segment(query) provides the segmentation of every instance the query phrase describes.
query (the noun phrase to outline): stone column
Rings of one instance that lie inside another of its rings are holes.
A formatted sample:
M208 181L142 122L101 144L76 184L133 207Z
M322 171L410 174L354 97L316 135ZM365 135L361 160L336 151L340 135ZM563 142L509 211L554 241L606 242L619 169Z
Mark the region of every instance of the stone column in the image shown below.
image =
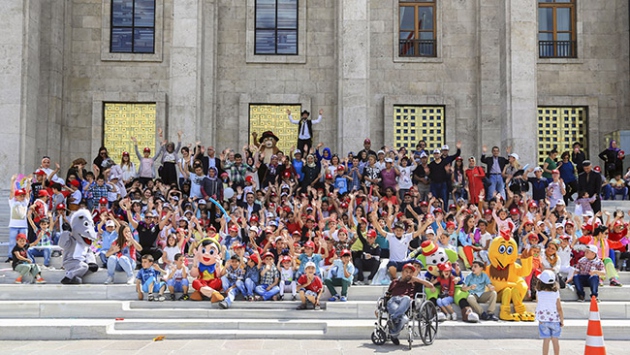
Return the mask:
M504 4L505 28L504 42L499 44L505 48L501 52L501 76L502 90L501 95L503 116L505 121L502 127L502 147L512 146L512 151L518 153L522 164L536 164L537 120L537 59L538 55L537 36L537 2L533 1L505 0Z
M217 35L218 19L218 1L214 0L206 0L201 3L201 11L202 17L200 26L202 31L201 42L201 59L200 65L201 79L201 90L200 94L202 99L200 106L200 113L197 120L198 122L196 139L200 139L203 145L216 144L216 139L215 135L216 129L216 71L218 39Z
M362 149L364 139L368 137L370 132L369 111L369 60L370 56L369 37L370 30L369 23L369 1L361 0L345 0L337 2L338 10L337 40L338 50L338 115L339 133L337 151L345 156L350 151L357 151Z
M184 133L183 142L190 142L196 139L200 120L200 94L201 84L198 79L199 71L199 58L201 38L200 11L203 2L195 0L178 0L173 2L172 35L172 42L170 54L170 89L169 87L167 126L168 140L177 141L176 132L181 129Z
M9 188L10 178L13 174L20 173L30 174L39 163L35 158L37 145L36 134L39 82L39 62L40 2L31 0L2 0L0 4L0 38L0 113L0 142L0 189Z

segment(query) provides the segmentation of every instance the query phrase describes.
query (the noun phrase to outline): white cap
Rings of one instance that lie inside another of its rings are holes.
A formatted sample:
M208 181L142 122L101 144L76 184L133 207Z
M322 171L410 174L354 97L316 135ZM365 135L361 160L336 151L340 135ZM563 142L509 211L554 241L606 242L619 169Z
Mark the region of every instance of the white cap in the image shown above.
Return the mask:
M444 150L449 150L449 146L445 144L444 144L441 149Z
M305 264L305 269L309 267L313 267L316 268L316 266L314 262L310 261Z
M598 250L597 246L593 245L587 245L586 251L587 250L588 250L596 254L597 254Z
M540 227L540 226L545 224L544 223L543 221L539 221L535 224Z
M252 226L248 229L251 231L254 231L256 233L260 232L259 231L258 227L254 226Z
M389 158L385 158L384 161L387 163L393 163L393 159L388 157Z
M105 224L106 227L115 227L115 222L112 220L107 220Z
M559 199L556 203L556 205L566 205L563 199Z
M513 159L519 160L519 155L516 153L512 153L508 155L512 157L515 158Z
M286 184L282 184L281 186L281 190L284 189L290 189L290 186L289 185L285 183Z
M379 150L377 153L377 155L384 154L386 153L382 150Z
M440 154L441 153L440 150L436 149L433 151L433 154Z
M425 234L435 234L434 230L430 227L428 227L425 232Z
M302 153L300 149L295 149L293 153L294 155L299 153L300 155Z
M539 171L543 171L544 170L540 167L539 166L535 167L533 171L535 172Z
M545 270L537 276L538 279L545 284L551 284L555 283L556 277L556 276L552 270Z
M428 157L428 156L424 151L420 154L420 158L424 158Z
M587 211L585 212L584 212L582 216L585 217L592 217L594 216L593 211Z
M207 202L203 199L199 199L197 203L200 204L207 204Z
M555 226L556 230L558 228L564 228L564 225L561 223L556 223Z

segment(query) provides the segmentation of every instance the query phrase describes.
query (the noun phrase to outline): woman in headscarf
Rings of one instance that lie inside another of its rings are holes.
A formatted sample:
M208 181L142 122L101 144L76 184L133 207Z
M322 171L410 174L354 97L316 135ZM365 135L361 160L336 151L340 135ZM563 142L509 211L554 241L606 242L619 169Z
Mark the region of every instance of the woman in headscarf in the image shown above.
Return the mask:
M605 173L608 178L613 178L617 174L622 174L623 166L623 160L625 156L624 152L618 148L616 140L611 140L608 148L599 154L599 158L604 161Z
M302 193L306 193L308 186L315 187L319 180L320 170L321 172L321 166L319 162L315 158L311 153L306 158L306 163L302 169L303 174L303 178L301 182Z

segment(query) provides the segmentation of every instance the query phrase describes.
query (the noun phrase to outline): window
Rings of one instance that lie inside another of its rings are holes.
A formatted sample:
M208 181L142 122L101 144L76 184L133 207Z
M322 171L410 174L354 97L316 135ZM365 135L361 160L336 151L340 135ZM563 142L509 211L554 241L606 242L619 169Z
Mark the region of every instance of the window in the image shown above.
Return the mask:
M397 149L404 147L409 151L414 150L418 141L425 140L427 144L427 150L440 149L444 142L445 131L444 124L444 106L394 106L394 144Z
M541 166L551 149L556 148L561 155L565 151L571 151L573 143L577 141L584 145L585 149L588 141L587 136L587 107L538 107L538 161Z
M576 7L575 0L538 0L538 22L539 58L577 58L576 21Z
M437 57L436 44L436 21L435 0L403 0L399 2L399 57Z
M111 30L110 53L155 53L155 13L156 7L155 0L112 0L111 13Z
M139 162L134 151L133 143L130 138L135 136L138 141L138 145L140 150L147 146L154 152L156 145L156 103L104 103L103 114L104 118L103 139L103 146L107 147L111 158L117 163L121 161L122 152L126 151L130 153L130 159L138 166Z
M255 5L255 44L254 53L257 55L298 55L298 0L256 0Z
M255 104L250 104L249 109L249 138L251 141L251 133L257 132L259 139L264 131L272 131L279 139L277 147L288 155L291 147L296 145L298 134L298 126L290 122L286 110L291 110L293 118L299 120L301 111L301 105L297 104L291 105ZM250 143L254 143L252 140Z

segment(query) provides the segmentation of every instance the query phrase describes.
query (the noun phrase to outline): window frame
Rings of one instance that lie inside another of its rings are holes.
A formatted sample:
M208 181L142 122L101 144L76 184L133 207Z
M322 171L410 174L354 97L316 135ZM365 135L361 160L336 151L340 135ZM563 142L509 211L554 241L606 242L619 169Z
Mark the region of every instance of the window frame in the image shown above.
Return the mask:
M392 11L394 17L392 22L391 20L392 50L393 63L443 63L442 50L443 42L440 37L443 32L443 18L442 13L443 1L438 0L434 0L434 10L435 52L435 57L422 57L400 56L400 2L406 2L405 0L391 1Z
M110 23L110 38L109 43L110 49L110 53L117 53L140 54L155 54L156 48L156 34L157 4L157 0L151 0L153 3L153 26L135 26L135 19L136 0L126 0L131 1L132 7L131 26L114 26L114 2L115 0L111 0ZM148 52L137 52L134 50L135 46L135 29L153 29L153 40L152 51ZM127 29L131 29L131 34L132 38L131 45L131 51L113 51L113 44L114 30L119 28Z
M258 0L254 0L254 54L256 56L298 56L300 49L299 41L300 37L299 31L300 25L300 0L295 0L296 5L295 12L295 28L278 28L278 0L275 0L275 27L271 28L259 28L257 25L257 18ZM295 31L296 38L295 49L295 53L278 53L278 31ZM275 48L274 53L257 53L257 34L259 30L262 31L267 31L274 30L274 42Z
M398 49L399 47L398 53L399 57L408 58L408 57L417 58L419 57L424 58L433 58L437 57L437 3L439 0L426 1L410 0L400 0L398 3ZM433 55L423 55L420 53L421 47L420 43L414 47L414 55L402 55L400 48L401 45L400 32L409 32L409 29L402 29L402 22L400 16L400 9L406 7L413 8L414 24L413 35L414 33L414 41L422 41L421 37L421 33L433 33L433 51L432 49ZM427 30L420 29L419 21L415 21L419 18L419 11L421 7L431 7L433 16L432 21L433 25L431 29L425 29Z
M538 59L578 59L578 49L577 0L570 0L567 2L557 2L557 0L551 0L554 2L542 2L539 0L537 2L537 13L542 8L548 8L552 9L552 27L551 31L540 31L540 18L538 18L537 40L538 46ZM558 31L557 26L557 10L560 8L565 8L570 10L570 31ZM566 56L562 56L558 54L558 41L557 37L558 33L570 33L570 44L569 48L572 53ZM539 40L541 33L552 33L553 50L553 54L549 56L542 56L541 42L549 42Z

